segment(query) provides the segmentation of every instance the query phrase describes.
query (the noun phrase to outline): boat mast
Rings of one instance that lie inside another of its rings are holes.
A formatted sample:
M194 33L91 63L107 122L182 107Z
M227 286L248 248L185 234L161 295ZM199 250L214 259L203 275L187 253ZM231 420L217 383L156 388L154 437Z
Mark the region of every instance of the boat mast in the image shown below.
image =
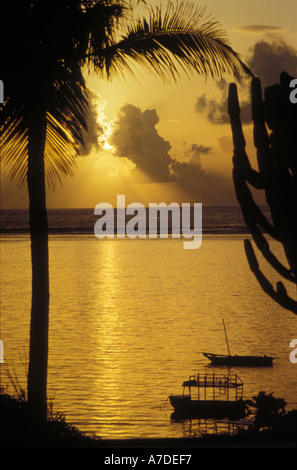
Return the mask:
M228 340L226 329L224 319L222 319L223 324L224 328L226 341L228 350L229 356L231 356L229 345Z

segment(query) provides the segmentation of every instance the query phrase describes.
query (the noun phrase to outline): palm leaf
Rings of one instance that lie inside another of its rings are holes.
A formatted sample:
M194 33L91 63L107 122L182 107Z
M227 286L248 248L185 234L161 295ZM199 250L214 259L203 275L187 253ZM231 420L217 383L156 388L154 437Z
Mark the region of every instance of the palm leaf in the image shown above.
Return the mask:
M76 157L79 153L79 146L84 145L82 129L87 129L88 104L87 91L84 79L79 68L73 67L72 72L61 63L56 72L56 79L48 89L47 98L48 103L47 110L47 129L44 158L47 183L50 187L54 187L57 180L61 181L60 175L73 174L73 168L76 164ZM2 105L0 115L1 119L0 126L1 137L0 144L2 169L9 173L10 179L20 185L25 182L27 175L28 151L28 122L26 118L26 106L17 104L15 100L9 99Z
M226 35L217 22L210 18L204 16L205 10L184 1L175 7L170 2L163 14L161 6L150 10L149 18L139 18L133 23L126 27L126 33L119 41L103 49L101 55L93 56L92 59L96 70L105 74L109 77L116 73L128 70L133 73L131 61L139 63L160 76L165 80L169 77L176 79L180 74L180 70L187 74L194 73L215 78L221 78L226 72L240 78L241 74L249 78L254 75L242 61L239 55L233 50L228 42Z
M190 3L183 2L174 7L171 2L163 12L161 7L149 10L148 18L139 18L134 21L125 13L129 10L129 4L114 0L77 0L72 4L75 23L79 21L79 30L67 29L64 37L64 29L60 27L68 17L68 3L63 10L56 29L44 32L44 44L48 47L46 56L39 51L39 42L35 44L35 36L30 37L34 46L32 53L27 54L28 44L20 42L15 50L12 42L10 53L4 54L5 72L4 78L7 85L8 99L0 108L0 138L2 169L9 171L10 178L22 184L26 179L27 173L28 124L26 113L30 106L30 101L35 91L31 81L31 76L43 77L47 114L47 131L44 157L47 181L52 187L61 174L71 173L79 147L83 142L82 130L87 128L88 101L86 84L82 72L83 65L93 65L96 71L109 77L116 73L127 70L134 75L132 63L139 63L160 76L165 80L171 78L176 79L182 70L188 75L195 72L204 76L220 77L227 72L236 76L244 75L250 77L252 73L230 46L224 32L212 18L204 16L204 10ZM35 19L28 4L18 17L16 33L21 35L25 34L23 18L27 15L29 23ZM120 20L127 21L123 36L116 38ZM12 9L15 15L18 10L6 3L10 15ZM17 54L17 61L10 59ZM20 83L19 76L24 77Z

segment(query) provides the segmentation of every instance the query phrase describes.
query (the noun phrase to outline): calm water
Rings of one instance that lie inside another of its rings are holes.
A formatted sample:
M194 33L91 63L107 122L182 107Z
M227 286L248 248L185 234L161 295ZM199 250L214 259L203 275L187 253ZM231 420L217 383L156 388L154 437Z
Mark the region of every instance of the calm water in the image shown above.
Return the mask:
M248 398L263 390L286 399L289 409L297 406L297 365L289 362L290 340L297 337L297 319L295 315L280 308L261 291L248 267L243 248L244 234L204 234L201 249L184 251L182 239L99 240L92 234L54 234L50 238L50 276L51 288L48 393L55 410L65 413L66 419L83 430L107 438L156 437L181 437L186 431L186 424L172 421L170 403L161 408L169 395L182 392L181 383L191 374L221 372L228 373L228 369L211 367L200 351L223 353L227 352L222 319L227 323L231 353L261 353L278 356L271 369L231 369L244 381L244 397ZM29 333L31 277L30 264L30 245L28 234L2 234L1 243L1 338L4 343L6 360L10 368L14 367L21 383L26 384L24 367L21 362L26 361ZM278 279L261 259L261 266L274 282ZM3 369L1 375L2 386L8 383ZM281 255L279 247L272 241L271 246ZM223 217L221 226L227 221Z

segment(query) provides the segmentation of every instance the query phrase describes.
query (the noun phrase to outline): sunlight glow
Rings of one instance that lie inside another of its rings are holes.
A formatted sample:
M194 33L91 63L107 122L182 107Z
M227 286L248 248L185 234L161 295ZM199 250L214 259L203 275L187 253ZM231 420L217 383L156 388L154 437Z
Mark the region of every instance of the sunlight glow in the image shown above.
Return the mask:
M113 149L113 145L112 147L108 142L108 139L112 133L113 126L113 122L112 121L108 122L108 123L103 120L99 120L98 118L98 122L102 128L104 128L105 133L101 136L100 140L103 145L102 145L104 150L109 150Z

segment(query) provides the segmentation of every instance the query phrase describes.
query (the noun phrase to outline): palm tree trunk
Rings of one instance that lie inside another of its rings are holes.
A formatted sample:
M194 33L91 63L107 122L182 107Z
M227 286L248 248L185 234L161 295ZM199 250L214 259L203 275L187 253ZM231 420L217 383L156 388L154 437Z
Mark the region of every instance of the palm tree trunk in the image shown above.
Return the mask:
M29 199L29 213L31 244L32 274L32 293L29 360L28 381L28 403L33 414L38 420L45 421L47 417L47 372L48 348L49 302L49 276L48 253L48 228L46 204L45 174L44 167L44 156L46 133L46 110L36 100L31 109L28 130L28 171L27 176Z

